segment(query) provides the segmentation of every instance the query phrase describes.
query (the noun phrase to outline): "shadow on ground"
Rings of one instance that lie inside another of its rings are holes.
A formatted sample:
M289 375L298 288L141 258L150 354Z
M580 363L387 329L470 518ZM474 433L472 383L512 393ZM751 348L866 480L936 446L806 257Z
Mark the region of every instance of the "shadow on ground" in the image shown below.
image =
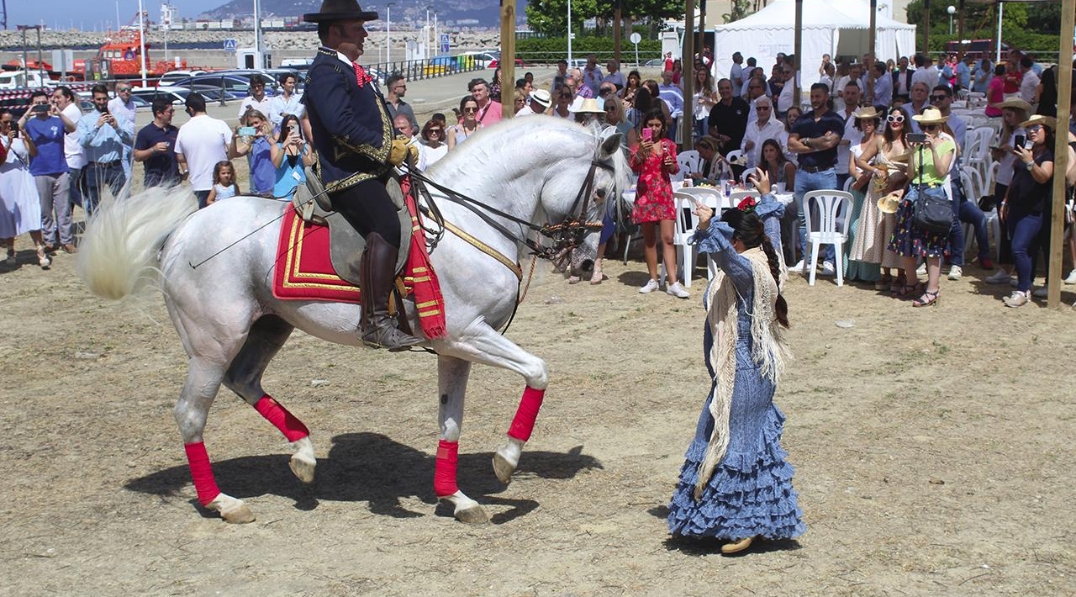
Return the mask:
M289 455L252 456L214 462L213 470L223 492L238 498L276 495L294 500L296 509L309 510L316 508L320 500L368 502L370 511L376 514L402 518L422 516L421 512L410 511L401 504L401 498L414 497L428 504L435 504L432 483L435 460L433 456L376 433L354 433L334 436L328 458L318 460L316 481L305 487L292 475L288 466ZM490 497L505 489L492 472L492 452L459 454L458 485L472 498L485 505L509 505L512 509L492 516L493 523L502 523L533 511L539 505L535 501ZM546 479L570 479L581 471L604 468L597 459L582 453L582 446L578 446L565 453L542 451L524 452L515 476L525 475ZM174 496L191 482L188 466L178 466L128 481L124 488L137 492L165 496ZM452 516L450 509L438 509L436 514Z

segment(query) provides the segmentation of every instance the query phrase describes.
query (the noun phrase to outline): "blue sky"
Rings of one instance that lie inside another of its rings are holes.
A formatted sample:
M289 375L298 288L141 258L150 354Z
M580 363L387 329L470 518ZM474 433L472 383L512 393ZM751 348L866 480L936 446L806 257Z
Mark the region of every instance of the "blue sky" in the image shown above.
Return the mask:
M14 29L17 24L40 24L43 19L46 26L64 29L72 27L88 30L103 29L109 26L115 27L117 8L117 0L53 0L46 2L26 0L7 0L8 22L9 29ZM194 17L203 12L224 4L228 0L173 0L173 4L179 7L181 17ZM137 15L138 7L138 0L118 0L120 22L125 24ZM159 17L161 4L160 0L143 0L143 8L155 22ZM253 12L253 0L251 0L251 12Z

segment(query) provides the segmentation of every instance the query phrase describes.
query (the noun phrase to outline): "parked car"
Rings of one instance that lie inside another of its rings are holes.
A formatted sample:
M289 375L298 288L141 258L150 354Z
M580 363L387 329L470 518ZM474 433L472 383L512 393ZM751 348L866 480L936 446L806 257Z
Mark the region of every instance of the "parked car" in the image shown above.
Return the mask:
M468 51L460 55L468 58L474 62L475 66L482 68L490 68L489 64L499 59L499 53L495 51Z
M656 67L663 68L665 63L664 58L657 58L655 59L651 59L646 61L643 65L645 67L652 67L650 68Z
M196 88L200 90L212 89L223 90L227 93L241 97L249 96L250 80L249 75L233 74L222 71L199 75L180 80L175 83L175 87ZM267 81L265 92L267 96L272 96L276 93Z
M161 76L157 83L157 87L162 87L173 86L176 81L184 79L193 76L203 74L207 71L201 70L175 70L167 72Z
M196 86L190 87L168 86L164 87L135 89L131 95L151 104L157 97L164 97L170 100L173 105L184 105L189 94L194 91L198 92L209 102L220 100L221 96L220 88L208 88ZM231 94L226 92L225 99L236 99L247 95Z
M446 55L434 57L428 62L424 68L424 76L430 76L442 75L458 70L458 62L456 56L451 56Z
M487 67L493 69L498 68L500 60L499 57L489 62ZM515 66L518 68L523 68L526 66L524 62L521 58L517 57L515 59Z

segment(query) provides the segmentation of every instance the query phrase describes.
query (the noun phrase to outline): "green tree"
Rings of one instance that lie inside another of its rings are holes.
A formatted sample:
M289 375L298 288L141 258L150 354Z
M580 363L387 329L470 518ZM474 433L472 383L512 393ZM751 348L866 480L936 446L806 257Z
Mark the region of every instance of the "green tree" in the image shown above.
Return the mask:
M751 14L751 0L732 0L731 11L730 13L725 13L721 15L723 20L726 24L742 19Z
M531 0L525 10L529 26L536 31L548 35L558 35L562 36L566 34L567 0ZM676 0L623 0L621 6L623 18L629 18L634 22L646 21L659 22L664 19L675 18L683 18L684 4ZM583 21L595 17L603 21L612 20L616 2L607 0L572 0L572 29L578 34L582 28Z

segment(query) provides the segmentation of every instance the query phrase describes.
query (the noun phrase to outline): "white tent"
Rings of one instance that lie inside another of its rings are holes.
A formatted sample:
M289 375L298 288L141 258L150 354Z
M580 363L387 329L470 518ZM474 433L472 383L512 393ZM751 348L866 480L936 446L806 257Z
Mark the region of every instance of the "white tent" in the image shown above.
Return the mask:
M834 56L853 56L860 59L869 49L870 5L866 0L803 0L802 72L801 85L805 88L819 79L817 69L824 53ZM732 65L732 54L738 50L746 59L753 56L768 75L778 53L794 54L795 28L795 0L775 0L761 10L745 18L726 25L715 27L715 78L727 77ZM898 22L879 13L876 18L876 58L882 60L912 55L915 51L915 26Z

